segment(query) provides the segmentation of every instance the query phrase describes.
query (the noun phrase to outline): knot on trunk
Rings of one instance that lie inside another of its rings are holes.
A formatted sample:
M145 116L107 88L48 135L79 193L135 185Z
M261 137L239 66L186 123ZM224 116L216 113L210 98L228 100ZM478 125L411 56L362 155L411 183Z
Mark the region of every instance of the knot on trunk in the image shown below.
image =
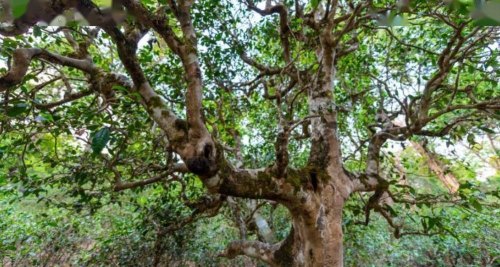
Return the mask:
M201 150L196 152L198 152L196 155L185 160L186 165L191 172L197 175L204 177L211 177L217 173L218 169L216 161L215 152L214 148L212 144L205 144Z

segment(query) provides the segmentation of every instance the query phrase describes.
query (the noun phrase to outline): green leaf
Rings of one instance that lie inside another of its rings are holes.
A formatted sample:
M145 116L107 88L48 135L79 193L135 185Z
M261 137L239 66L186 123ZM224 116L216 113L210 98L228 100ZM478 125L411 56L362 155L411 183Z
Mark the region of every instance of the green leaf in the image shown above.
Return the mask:
M98 154L102 151L109 141L110 139L110 130L108 127L104 127L99 130L93 134L91 145L94 154Z
M480 127L478 128L485 132L491 134L495 134L495 131L492 130L488 128L484 127Z
M102 8L111 7L112 5L112 0L94 0L91 2L94 2L97 6Z
M31 0L11 0L10 2L12 10L12 16L13 14L14 18L18 18L22 16L26 11L28 5L30 1Z
M53 117L50 113L42 112L36 117L37 122L38 121L43 122L54 122L54 118Z
M18 103L13 106L8 108L7 113L8 116L11 117L15 117L20 115L28 111L29 109L29 105L23 102L19 103Z
M426 222L425 218L421 218L421 223L424 230L425 231L429 230L428 229L427 220Z
M137 198L137 202L140 206L144 206L146 205L148 200L147 199L145 196L141 196Z
M141 0L141 4L142 3L145 5L149 5L154 4L153 0Z
M311 0L311 2L310 3L313 8L313 9L317 8L317 7L319 4L320 0Z
M385 205L385 207L389 212L392 216L397 217L398 215L398 213L389 205Z
M500 22L490 18L485 17L487 18L482 18L474 21L474 25L477 26L500 26Z
M35 37L40 37L42 35L41 28L38 26L34 26L33 29L33 33Z
M473 185L471 182L467 181L465 183L461 183L459 187L459 191L462 190L466 189L470 189L474 186Z
M444 228L444 230L452 236L458 241L461 242L461 241L460 237L456 234L456 232L448 228Z
M15 245L9 244L11 245L8 245L4 247L2 248L6 250L15 251L17 249Z
M412 195L416 195L416 190L412 187L410 185L409 190L409 191Z
M118 85L115 85L111 88L114 90L124 92L128 92L128 89L122 86Z
M430 217L429 219L428 217L428 230L430 230L436 225L439 223L439 218L434 217Z
M468 144L469 143L472 147L472 145L476 144L475 139L475 138L474 134L469 134L467 137Z
M482 210L482 206L476 198L470 198L469 203L470 201L470 203L474 208L475 209L479 212L483 211Z

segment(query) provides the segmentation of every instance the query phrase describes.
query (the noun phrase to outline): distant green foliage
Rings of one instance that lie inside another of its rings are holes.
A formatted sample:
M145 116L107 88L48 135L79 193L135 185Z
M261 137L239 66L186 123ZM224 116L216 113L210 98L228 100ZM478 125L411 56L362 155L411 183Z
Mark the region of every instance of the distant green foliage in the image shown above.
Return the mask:
M21 85L14 91L0 96L0 265L35 266L54 266L65 263L77 266L151 266L156 256L164 266L242 266L245 260L241 257L228 261L217 256L229 242L241 238L232 211L225 203L216 216L197 218L173 233L158 235L159 230L175 225L197 211L190 204L199 200L207 193L198 178L189 174L142 187L115 193L116 180L125 183L145 180L165 172L171 164L180 161L165 142L163 134L140 103L137 92L118 85L111 88L119 101L107 103L96 91L75 101L49 109L40 109L35 106L61 100L62 95L89 90L88 75L67 67L55 68L46 62L34 59ZM418 203L394 204L387 210L409 229L427 236L407 236L397 239L382 217L372 211L370 224L365 226L365 205L370 195L364 192L355 193L346 204L343 221L346 266L498 266L500 251L499 191L500 187L500 152L493 147L498 141L499 124L497 120L477 115L484 111L473 111L465 124L454 127L448 135L430 140L428 146L441 148L446 153L438 157L461 184L456 196L451 195L428 166L424 158L406 143L390 142L382 150L381 171L395 197L410 197ZM498 1L449 1L442 9L435 9L441 1L408 1L414 12L407 12L401 7L382 13L379 17L362 21L359 27L339 40L339 51L352 42L357 43L357 50L338 59L335 66L337 75L332 89L338 114L338 133L346 169L353 172L365 172L367 143L373 135L378 110L396 111L399 105L416 108L425 83L439 70L437 53L445 49L454 31L443 22L426 15L450 14L452 21L463 22L471 12L480 11L476 23L482 25L498 23ZM195 3L192 16L199 43L198 51L203 71L203 113L208 129L225 147L233 148L238 145L237 135L241 137L241 158L231 149L225 150L227 159L234 163L241 160L246 169L267 167L275 161L275 141L280 117L296 123L308 115L307 90L294 90L279 103L265 99L264 87L269 96L276 96L291 80L285 75L266 76L242 62L240 55L244 52L263 65L280 68L287 66L283 57L277 14L259 19L238 1L200 0ZM430 113L434 115L451 105L463 105L500 98L500 52L498 43L477 39L479 49L472 48L471 56L457 62L443 83L461 88L452 95L445 85L436 90ZM137 52L138 60L153 88L180 118L185 118L186 80L181 62L156 32L143 36ZM294 34L290 38L290 52L298 75L316 78L320 70L317 50L318 34L304 25L304 19L290 15L288 26ZM62 33L36 25L30 35L0 38L0 59L8 63L15 48L40 47L62 55L71 55L75 52ZM100 31L88 49L93 62L104 72L126 73L109 36ZM284 206L269 201L258 210L268 220L277 240L284 240L291 228L290 216ZM300 125L292 131L288 147L291 167L304 167L307 163L311 148L303 130L311 126ZM430 132L440 130L458 117L469 114L463 110L456 110L440 117L421 129ZM70 80L72 88L68 89L62 78L41 90L33 92L38 85L54 73L62 73ZM170 8L158 9L178 37L182 32ZM91 28L79 27L69 31L76 42L81 44L91 33ZM13 15L17 18L25 13L28 0L12 0ZM325 0L304 0L305 11L321 7ZM378 0L373 2L377 9L406 2ZM167 1L141 0L151 10ZM404 180L393 166L398 156L405 173ZM112 0L92 0L103 10L111 5ZM479 181L478 176L485 166L494 170ZM311 43L301 43L295 33L301 32ZM247 238L258 239L250 223ZM467 25L462 32L464 37L476 29ZM444 202L437 205L430 204L437 196ZM288 1L277 1L293 8L294 1ZM0 69L2 76L9 66L5 64ZM48 68L51 75L37 73ZM370 10L365 18L377 15ZM394 99L404 99L405 103L396 103ZM344 21L334 27L344 27Z

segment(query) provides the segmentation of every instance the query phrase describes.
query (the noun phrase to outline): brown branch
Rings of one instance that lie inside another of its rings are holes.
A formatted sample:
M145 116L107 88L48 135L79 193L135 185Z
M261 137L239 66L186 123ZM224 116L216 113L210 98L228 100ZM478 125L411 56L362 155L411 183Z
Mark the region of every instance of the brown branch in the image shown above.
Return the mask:
M245 52L240 53L240 55L242 61L260 71L261 74L268 75L274 75L282 73L283 69L281 68L274 68L266 66L249 57L248 56Z
M179 4L171 6L180 24L185 39L182 41L174 34L172 29L165 21L167 17L153 14L146 9L140 2L132 0L124 0L123 3L140 22L153 28L164 39L171 50L181 58L186 73L186 77L188 84L188 88L186 97L188 120L190 126L196 129L195 132L206 132L201 111L202 91L202 80L198 57L196 52L197 46L196 34L193 27L190 12L191 3L188 1L183 1Z
M455 119L449 123L447 124L442 128L438 130L430 131L432 130L421 130L413 133L416 134L414 135L433 137L442 137L448 134L457 126L465 122L472 122L478 120L472 116L476 114L474 113L469 113L471 114L466 114Z
M459 110L481 109L486 109L499 110L500 108L500 99L492 99L490 100L484 101L479 103L471 104L460 104L451 106L451 105L448 106L444 109L431 115L426 117L421 123L425 125L443 115L452 111Z
M142 98L142 102L141 102L153 119L166 134L174 149L176 149L181 155L185 155L182 150L183 150L185 146L186 128L173 112L168 109L165 103L157 93L153 90L142 69L136 55L136 43L131 43L131 41L126 39L122 32L115 28L105 28L106 32L111 36L117 45L119 57L133 81L133 90L137 91Z
M462 23L455 31L454 35L450 39L447 44L444 50L440 53L438 61L438 72L434 75L431 78L426 84L419 104L419 108L417 116L419 120L425 119L430 108L432 97L433 92L438 88L447 76L453 65L452 61L453 57L459 50L463 44L466 38L462 37L462 32L466 25L466 23Z
M284 4L278 4L270 6L267 6L264 10L257 8L252 0L247 0L246 3L248 7L263 16L274 14L276 13L279 14L280 32L280 37L281 43L283 50L283 55L285 63L287 64L291 63L291 58L289 37L291 30L288 24L288 10Z
M91 90L85 90L80 92L67 95L62 99L58 101L49 103L35 103L35 107L39 109L50 109L73 101L84 97L92 94L94 92Z
M35 58L45 60L52 63L78 69L86 73L93 74L97 71L97 69L90 60L84 60L67 57L52 53L40 48L21 48L14 51L12 57L13 62L8 72L4 76L0 78L0 92L4 91L8 88L15 86L22 82L23 79L27 72L32 59Z
M278 266L274 260L274 252L280 247L277 245L272 245L258 241L248 241L241 240L237 241L234 241L229 244L225 251L218 255L221 257L232 259L240 255L245 255L253 258L258 259L272 266Z
M395 35L390 28L384 27L384 28L389 35L400 44L404 46L410 47L422 51L431 55L439 55L439 53L437 53L428 49L409 43L403 42L402 40L395 36Z
M167 181L175 181L181 179L173 173L184 173L188 171L184 164L176 164L168 171L156 176L146 179L137 181L129 182L123 182L121 179L121 175L117 173L117 171L112 168L115 173L115 178L114 191L121 191L134 188L141 187L151 184L159 182L166 179L167 177L171 176L173 177Z
M2 19L7 19L0 23L0 35L9 36L14 36L26 33L33 26L41 21L50 22L55 18L66 10L73 8L77 10L83 15L90 25L106 27L113 27L120 23L123 17L119 18L112 12L100 10L96 5L89 0L81 1L60 1L56 3L52 0L30 0L23 15L17 18L13 19L9 17L2 17Z
M158 16L147 11L140 2L132 0L124 0L123 2L140 23L153 28L166 41L168 45L180 58L184 68L187 85L187 90L185 99L187 112L187 127L173 131L178 120L174 114L168 110L163 102L152 89L142 70L135 54L136 43L132 44L122 37L118 29L107 30L117 42L120 57L134 81L145 101L147 106L161 106L155 109L159 112L152 111L152 115L171 140L183 140L173 144L174 148L186 162L189 168L196 174L209 177L214 175L217 170L217 165L214 161L216 152L214 143L204 123L202 104L202 93L203 85L202 74L197 53L197 40L190 12L192 1L168 2L181 27L184 37L182 42L178 39L165 21L167 17ZM150 101L160 102L160 105L156 105ZM129 45L133 45L133 49L129 49Z
M126 182L126 183L119 181L114 184L114 190L115 192L140 187L161 181L165 179L169 176L169 173L165 173L150 178L138 181L130 182Z
M421 130L427 125L443 115L456 110L496 110L500 109L499 100L495 99L484 101L479 103L450 105L433 114L429 114L430 109L435 100L432 95L441 85L451 70L453 64L457 62L457 55L466 41L478 32L477 28L466 36L461 35L468 21L454 28L455 30L443 51L439 54L438 67L438 71L427 83L424 90L417 109L412 109L412 105L416 103L413 99L409 106L390 94L387 83L372 75L372 77L385 86L385 89L389 96L397 101L406 115L407 126L394 125L388 118L380 131L374 134L371 139L368 147L367 164L365 179L359 183L359 190L367 190L376 188L377 180L381 179L378 173L379 171L380 150L385 141L389 139L401 141L406 139L413 135L442 136L446 135L458 124L471 120L470 118L474 113L467 114L457 118L438 131ZM392 32L388 31L391 36L397 39ZM485 37L481 35L480 39Z
M246 240L247 232L246 222L245 221L242 214L241 209L238 204L237 199L231 198L233 197L228 197L227 201L228 205L231 210L233 214L234 219L238 227L240 236L240 239L245 240Z
M55 77L47 81L37 85L30 91L31 96L33 97L36 93L44 88L49 85L61 79L63 77Z

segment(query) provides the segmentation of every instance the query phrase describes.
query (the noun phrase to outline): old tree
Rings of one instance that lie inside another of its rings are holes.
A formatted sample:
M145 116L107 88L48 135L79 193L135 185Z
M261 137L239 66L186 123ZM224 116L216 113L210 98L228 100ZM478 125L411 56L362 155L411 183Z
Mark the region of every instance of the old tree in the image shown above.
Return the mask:
M241 238L230 243L219 256L231 258L244 254L273 266L343 266L343 212L355 212L358 224L368 224L373 213L383 215L397 237L413 234L429 235L442 230L438 221L428 221L421 227L407 229L404 218L399 218L395 208L416 211L421 205L458 204L480 206L479 199L467 199L468 184L460 186L426 146L439 141L450 149L462 139L474 142L474 135L493 138L500 109L498 60L500 29L484 25L498 24L493 1L374 1L297 0L293 1L131 0L93 2L86 0L34 0L30 1L2 1L0 85L1 101L1 157L10 163L5 179L22 184L26 194L42 195L50 188L61 188L80 203L97 206L100 202L142 187L177 184L178 195L194 212L158 229L159 238L204 214L210 216L226 208L234 211ZM405 181L405 171L398 160L397 147L413 145L427 157L431 168L452 192L436 195L422 194ZM283 240L266 239L266 219L257 212L262 205L278 205L288 209L291 228ZM206 196L194 197L185 185L187 177L199 177ZM244 210L250 210L250 221L261 220L251 229L249 220L237 216ZM247 238L251 231L261 231L257 238Z

